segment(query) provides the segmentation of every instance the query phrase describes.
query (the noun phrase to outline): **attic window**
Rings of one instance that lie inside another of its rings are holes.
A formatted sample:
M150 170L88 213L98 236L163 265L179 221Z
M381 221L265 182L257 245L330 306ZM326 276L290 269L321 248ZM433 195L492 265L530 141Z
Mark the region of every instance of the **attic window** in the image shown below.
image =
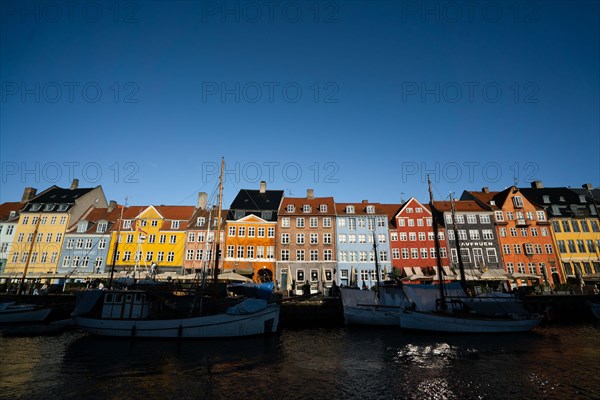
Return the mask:
M15 217L16 215L16 211L10 211L9 218L11 219Z
M197 220L197 226L203 226L205 223L205 218L203 217L198 217Z
M171 221L171 229L178 229L180 224L180 221Z
M133 221L129 220L125 220L123 223L123 228L128 229L126 228L131 228L131 222Z
M311 212L311 206L309 205L303 205L303 211L304 213L308 213Z
M579 199L581 203L585 203L587 202L586 199L585 195L579 195Z
M46 211L52 211L55 206L55 204L50 203L45 205L43 210Z
M68 204L63 204L65 203L58 205L58 210L56 211L63 211L67 210L68 206Z
M565 197L564 196L560 196L559 201L562 202L566 202Z
M323 204L322 203L319 207L319 211L322 212L327 212L327 205Z
M235 219L240 219L244 217L244 210L236 210L234 214L235 215Z
M514 207L518 208L522 208L523 206L523 201L521 196L514 196L513 199L513 203Z
M354 213L355 211L354 206L349 205L347 206L346 207L346 213Z
M87 229L87 221L83 220L78 223L77 232L85 232Z
M267 220L271 219L272 217L272 211L268 210L265 210L261 212L261 218Z
M98 222L97 231L98 233L102 233L106 232L107 228L107 222L100 222L99 224Z
M545 204L549 204L550 202L550 196L548 195L544 195L543 198L543 203Z
M41 209L42 205L40 204L32 204L30 210L31 211L37 211Z
M367 213L372 214L375 212L375 207L370 205L366 207L366 211Z
M294 205L291 204L287 206L286 209L287 212L294 212L295 210L295 209Z
M488 203L492 206L495 206L496 204L494 200L492 200Z

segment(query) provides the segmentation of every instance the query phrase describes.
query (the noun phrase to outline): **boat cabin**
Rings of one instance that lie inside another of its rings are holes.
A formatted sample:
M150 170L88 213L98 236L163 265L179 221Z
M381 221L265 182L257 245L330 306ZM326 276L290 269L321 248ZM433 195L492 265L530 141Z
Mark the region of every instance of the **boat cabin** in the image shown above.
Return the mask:
M118 291L116 292L109 292L104 295L104 300L102 309L101 318L112 319L141 319L148 318L151 310L151 303L144 292L139 291Z

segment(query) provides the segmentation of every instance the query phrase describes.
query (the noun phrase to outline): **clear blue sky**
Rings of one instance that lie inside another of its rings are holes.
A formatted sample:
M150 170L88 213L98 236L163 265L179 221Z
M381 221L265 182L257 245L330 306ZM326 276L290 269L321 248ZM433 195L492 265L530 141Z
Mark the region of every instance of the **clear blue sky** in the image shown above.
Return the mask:
M597 1L469 2L404 1L262 2L164 2L156 1L67 3L3 1L0 18L0 160L2 165L0 202L19 200L24 187L68 186L75 176L83 187L102 185L108 198L131 204L195 204L197 191L213 191L219 159L225 157L227 168L224 202L227 207L240 188L258 188L260 179L268 181L268 188L286 190L286 195L303 196L310 187L319 196L335 196L337 201L398 202L411 196L427 201L426 170L431 171L437 198L484 186L499 190L516 182L524 187L537 178L547 186L577 186L587 182L600 186L600 64L600 6Z

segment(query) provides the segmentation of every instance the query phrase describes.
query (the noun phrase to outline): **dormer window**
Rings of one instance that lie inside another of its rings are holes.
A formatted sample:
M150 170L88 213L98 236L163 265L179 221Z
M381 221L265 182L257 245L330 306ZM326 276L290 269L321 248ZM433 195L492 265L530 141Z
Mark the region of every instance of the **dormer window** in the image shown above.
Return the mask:
M171 229L178 229L180 225L180 221L171 221Z
M126 228L131 228L131 225L132 221L130 220L126 220L124 221L123 222L123 228L128 229Z
M52 211L54 209L55 205L56 204L46 204L44 207L43 211Z
M295 209L294 205L290 204L286 207L286 211L289 212L294 212L295 210Z
M319 211L322 212L327 212L327 205L323 204L322 203L319 207Z
M496 204L494 200L492 200L488 203L492 206L495 206Z
M243 218L245 213L244 210L236 210L234 214L235 218L235 219L239 219Z
M311 212L311 206L309 205L303 205L303 208L302 209L304 213L308 213Z
M587 202L586 199L585 195L579 195L579 200L581 203L585 203Z
M145 220L140 220L140 225L141 227L145 227L147 225L147 221Z
M203 217L198 217L197 220L197 226L203 226L205 223L205 218Z
M77 232L85 232L87 229L88 222L84 220L78 223Z
M31 211L37 211L41 209L42 206L43 205L35 203L37 204L32 204L30 210Z
M106 222L99 222L97 227L97 231L98 233L102 233L106 232L108 223Z
M515 208L523 208L523 201L521 196L514 196L513 199L513 204Z
M560 196L559 201L565 203L563 202L567 202L566 201L564 196Z
M261 218L266 220L270 220L272 217L272 211L270 210L263 210L261 213Z
M346 213L348 213L353 214L355 211L354 207L355 206L350 205L346 206Z
M370 205L366 207L366 212L370 214L373 214L375 211L375 207L371 205Z
M56 211L66 211L68 207L68 204L63 204L65 203L58 205L58 210Z
M550 196L548 195L544 195L543 198L543 203L546 204L550 204Z
M16 211L10 211L9 218L9 219L13 219L16 215Z

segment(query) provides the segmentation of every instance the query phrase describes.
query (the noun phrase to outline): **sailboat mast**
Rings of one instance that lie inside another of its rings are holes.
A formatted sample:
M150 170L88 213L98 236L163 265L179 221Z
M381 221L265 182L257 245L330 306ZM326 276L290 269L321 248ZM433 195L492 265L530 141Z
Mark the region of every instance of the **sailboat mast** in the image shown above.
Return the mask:
M112 284L114 275L114 271L117 258L118 251L118 247L120 240L121 227L123 216L123 212L125 207L127 203L127 197L125 200L125 206L121 207L121 210L119 219L117 223L117 233L116 237L115 248L113 252L113 256L110 275L108 286L109 289L112 288Z
M220 238L221 232L220 228L221 222L222 202L223 186L223 177L225 164L223 157L221 163L221 168L219 180L219 197L217 217L217 228L215 234L215 265L213 275L213 282L216 290L216 284L218 277L219 256L220 246Z
M466 279L464 266L461 254L461 250L457 227L456 223L455 212L454 201L452 193L450 197L451 207L451 211L453 230L454 231L456 248L460 274L461 284L463 290L466 290Z
M373 228L373 243L374 255L375 263L376 277L377 287L376 294L379 299L380 296L380 276L378 260L377 248L377 244L375 232L375 223L374 221Z
M445 310L447 309L444 290L442 270L441 260L439 239L438 234L438 223L437 225L435 210L433 202L433 197L430 178L428 174L427 178L428 180L428 187L429 191L430 203L429 201L432 217L432 225L434 233L434 241L436 252L436 260L437 264L439 285L440 305L440 309Z

